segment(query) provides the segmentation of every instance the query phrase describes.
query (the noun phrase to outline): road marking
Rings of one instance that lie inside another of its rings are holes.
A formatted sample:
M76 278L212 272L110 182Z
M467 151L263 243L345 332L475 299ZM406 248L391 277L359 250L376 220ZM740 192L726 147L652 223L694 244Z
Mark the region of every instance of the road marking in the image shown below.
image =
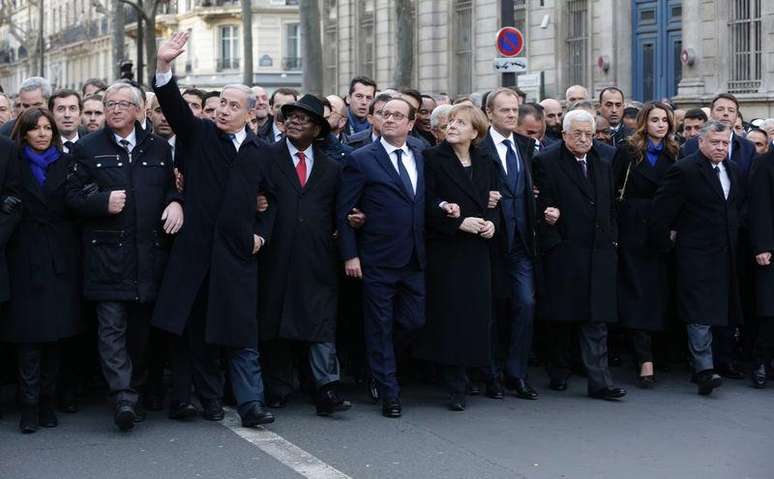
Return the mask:
M331 466L278 435L262 427L252 428L241 427L241 420L235 409L225 408L226 413L223 424L238 436L252 444L259 449L306 478L315 479L351 479L351 477Z

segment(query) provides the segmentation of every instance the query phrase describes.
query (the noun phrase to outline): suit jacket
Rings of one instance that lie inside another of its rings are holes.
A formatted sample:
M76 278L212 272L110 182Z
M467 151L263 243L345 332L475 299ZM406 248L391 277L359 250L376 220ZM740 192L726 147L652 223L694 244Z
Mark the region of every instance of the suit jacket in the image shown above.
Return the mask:
M731 184L729 194L725 199L720 181L712 169L710 161L700 151L677 162L667 173L655 196L651 227L652 241L665 250L675 248L677 285L677 297L680 317L684 322L722 326L742 319L736 270L738 237L740 222L740 207L743 193L739 169L733 161L723 161ZM677 232L676 242L671 242L669 235L671 229Z
M359 257L363 266L382 268L401 268L407 266L415 257L422 269L425 265L425 188L423 155L419 149L409 144L416 162L417 176L416 193L412 196L405 189L398 174L381 142L374 142L353 152L345 164L340 195L337 204L337 220L342 258L346 260ZM356 232L348 223L346 217L353 208L358 208L368 217L365 225Z
M374 142L371 135L373 130L369 127L368 129L351 135L346 138L346 145L350 146L354 150L358 149ZM427 148L426 144L412 135L408 135L406 142L411 148L416 148L422 151Z
M756 155L755 145L747 139L740 137L734 133L732 136L732 144L731 161L736 164L742 177L742 187L745 187L748 174L752 166L753 160ZM698 152L698 137L694 137L686 141L680 149L679 159L692 155Z
M629 139L633 133L633 130L627 127L625 124L621 123L619 128L617 129L613 135L613 139L616 146L624 142Z

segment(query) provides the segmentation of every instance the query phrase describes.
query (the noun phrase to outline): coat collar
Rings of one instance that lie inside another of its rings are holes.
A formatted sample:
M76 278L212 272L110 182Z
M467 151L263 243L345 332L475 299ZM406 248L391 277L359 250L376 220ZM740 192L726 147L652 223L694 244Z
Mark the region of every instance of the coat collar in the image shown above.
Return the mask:
M587 170L592 177L586 178L583 177L577 164L577 160L573 153L568 150L564 142L561 143L560 165L561 169L586 196L593 200L594 195L590 181L595 181L595 177L597 168L592 167L592 163L598 160L599 156L593 147L586 155Z
M703 176L715 193L724 201L731 201L736 189L736 177L735 172L730 166L728 160L724 160L723 163L730 182L730 188L727 200L724 194L721 183L713 170L710 160L699 151L698 150L697 158L698 166Z
M411 150L416 164L417 174L417 181L416 192L413 199L405 190L398 174L392 163L390 158L380 141L376 141L371 145L376 153L377 161L380 165L387 173L391 178L395 186L403 195L406 199L413 203L419 195L424 195L424 191L421 187L424 180L424 165L421 153L418 149L412 146L407 142L405 146Z
M487 208L486 201L477 190L481 185L482 180L488 180L488 176L484 174L485 168L483 161L489 161L485 156L478 154L475 147L471 147L470 152L470 156L472 172L472 178L468 174L457 157L451 145L444 141L438 146L439 154L440 166L444 171L457 185L462 190L484 210Z

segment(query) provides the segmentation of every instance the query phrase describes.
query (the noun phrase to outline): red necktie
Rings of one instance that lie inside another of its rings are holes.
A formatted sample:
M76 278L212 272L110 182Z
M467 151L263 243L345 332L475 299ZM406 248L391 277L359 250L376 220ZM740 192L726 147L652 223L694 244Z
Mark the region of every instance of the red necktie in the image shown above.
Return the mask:
M307 176L307 169L305 160L306 158L304 153L299 151L296 154L299 160L296 166L296 172L302 189L305 185Z

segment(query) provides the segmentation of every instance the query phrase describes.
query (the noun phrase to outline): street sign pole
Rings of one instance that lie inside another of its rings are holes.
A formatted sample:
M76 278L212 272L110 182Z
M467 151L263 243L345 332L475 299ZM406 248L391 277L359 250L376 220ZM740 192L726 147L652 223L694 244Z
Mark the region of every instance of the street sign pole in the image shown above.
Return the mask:
M500 0L501 10L501 27L511 26L515 26L514 5L514 0ZM502 73L501 86L512 86L516 85L516 74L512 72Z

